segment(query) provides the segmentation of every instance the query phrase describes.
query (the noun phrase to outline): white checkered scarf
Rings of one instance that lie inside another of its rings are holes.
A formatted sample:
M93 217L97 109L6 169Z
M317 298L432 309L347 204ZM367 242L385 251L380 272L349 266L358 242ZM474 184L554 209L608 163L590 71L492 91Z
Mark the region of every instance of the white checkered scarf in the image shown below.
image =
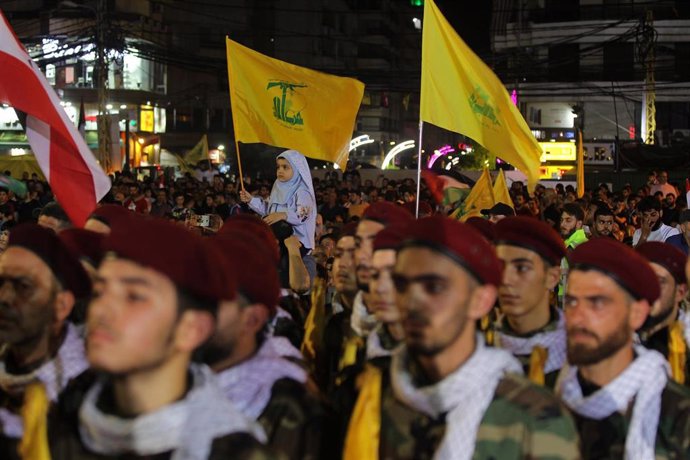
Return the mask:
M398 399L414 409L434 418L446 414L446 432L434 457L438 460L468 460L472 458L475 449L476 437L484 414L493 399L496 387L503 376L507 373L523 374L521 365L511 354L503 350L485 347L482 336L478 334L476 349L467 361L458 369L438 383L422 388L416 388L407 369L409 359L407 349L403 347L393 355L391 367L391 379L393 391Z
M272 394L272 389L276 381L285 378L295 380L303 384L307 382L308 375L306 371L298 365L286 359L279 353L280 349L273 347L274 343L266 341L254 356L238 364L216 374L217 380L222 391L231 402L246 416L253 420L257 420L264 410L269 402Z
M374 329L378 323L375 316L369 312L364 303L363 296L363 292L360 290L356 295L353 302L353 306L350 325L353 330L358 336L363 338L368 336Z
M30 373L18 375L7 372L4 362L0 362L0 388L10 394L22 394L27 385L36 381L42 382L46 389L47 395L50 401L55 402L60 394L70 381L88 368L88 362L86 361L83 337L83 329L70 323L65 323L66 327L65 337L54 358L46 362ZM0 408L0 425L3 435L12 438L21 438L23 434L23 424L20 416L4 408Z
M640 346L635 346L636 358L621 374L608 384L589 396L584 397L577 377L577 367L564 366L555 390L570 409L584 417L599 420L607 417L616 412L623 413L627 412L630 404L634 401L632 416L626 437L625 452L625 460L653 460L655 456L655 441L661 406L661 396L668 379L670 369L664 356L657 352Z
M182 400L173 403L151 413L143 414L134 418L122 418L101 412L96 404L104 385L103 378L90 388L86 395L79 412L79 428L82 440L87 448L96 453L108 456L117 456L127 453L131 453L141 456L150 456L172 451L171 460L206 460L209 456L214 439L233 433L248 433L260 441L265 443L265 434L258 424L248 419L228 400L224 397L217 385L211 371L206 366L194 364L190 367L193 383L192 388Z
M566 336L564 316L558 311L559 318L556 330L539 332L528 338L519 337L504 333L500 331L496 331L496 340L497 346L506 350L517 356L531 355L532 351L536 345L546 348L548 352L544 370L545 374L561 369L566 362L567 356Z
M379 334L382 332L383 324L379 324L369 335L367 339L366 348L366 359L369 360L381 357L387 357L392 355L400 346L399 345L390 350L383 347L381 343L381 339Z

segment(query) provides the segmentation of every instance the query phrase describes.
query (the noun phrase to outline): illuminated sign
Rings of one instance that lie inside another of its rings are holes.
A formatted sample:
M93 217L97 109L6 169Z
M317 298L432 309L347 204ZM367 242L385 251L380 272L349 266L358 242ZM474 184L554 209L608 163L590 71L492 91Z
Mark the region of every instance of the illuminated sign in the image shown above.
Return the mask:
M565 175L571 173L575 174L575 168L566 166L540 166L540 179L554 179L559 180Z
M145 105L140 106L139 125L139 131L146 132L154 132L155 122L154 110L152 106Z
M540 160L542 163L552 161L576 161L576 145L572 142L538 142L542 149L542 154Z
M351 152L361 146L373 143L375 140L370 138L369 135L360 135L360 136L353 138L350 143L349 151Z
M415 147L415 140L409 140L398 144L391 149L386 156L383 161L380 169L387 169L394 157L403 151L410 149Z

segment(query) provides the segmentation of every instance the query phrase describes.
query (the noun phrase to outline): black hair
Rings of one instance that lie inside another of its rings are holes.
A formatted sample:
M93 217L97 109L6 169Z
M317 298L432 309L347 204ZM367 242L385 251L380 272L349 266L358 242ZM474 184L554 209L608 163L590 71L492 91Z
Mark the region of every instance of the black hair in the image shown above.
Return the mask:
M637 204L637 208L638 212L642 213L647 212L654 210L661 211L662 206L658 200L653 197L648 196L643 199Z
M53 201L46 204L41 210L39 216L43 216L52 217L63 222L71 224L71 221L64 210L57 202Z
M584 211L580 205L573 203L567 203L562 207L562 212L575 217L576 220L583 221L584 219Z
M614 215L611 209L607 206L603 204L600 204L594 214L594 218L595 222L596 220L599 216L609 216L613 217Z

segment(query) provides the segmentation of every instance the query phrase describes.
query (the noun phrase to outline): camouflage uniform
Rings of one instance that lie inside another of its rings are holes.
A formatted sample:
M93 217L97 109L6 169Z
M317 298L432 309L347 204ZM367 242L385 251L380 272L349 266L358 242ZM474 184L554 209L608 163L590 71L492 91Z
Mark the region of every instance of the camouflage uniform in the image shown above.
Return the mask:
M492 400L481 421L476 440L474 459L498 459L503 460L532 458L551 459L579 459L578 438L574 423L567 411L549 391L530 383L522 377L508 374L501 379ZM390 372L390 357L370 361L382 370L381 415L381 429L379 445L379 459L407 459L424 460L433 458L444 436L446 428L445 417L434 419L409 407L397 398L391 385Z
M680 460L690 458L690 390L669 380L661 395L661 412L658 425L655 446L655 453L656 459ZM617 460L624 458L626 437L632 414L632 408L625 414L615 413L601 420L595 420L573 413L581 440L583 459ZM590 394L597 390L596 386L584 382L580 378L580 383L584 394Z

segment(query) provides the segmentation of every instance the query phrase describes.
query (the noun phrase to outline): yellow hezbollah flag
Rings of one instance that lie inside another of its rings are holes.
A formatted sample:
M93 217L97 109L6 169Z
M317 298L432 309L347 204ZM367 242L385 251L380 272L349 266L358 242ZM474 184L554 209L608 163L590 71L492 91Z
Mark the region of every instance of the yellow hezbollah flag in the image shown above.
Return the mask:
M583 144L582 131L578 129L577 163L577 197L581 199L584 195L585 190L584 177L584 151Z
M536 186L539 176L541 149L517 108L512 102L506 89L498 78L489 68L462 40L445 19L432 0L425 1L422 47L422 62L420 116L422 120L452 131L468 136L497 156L508 162L526 174L531 187Z
M309 157L336 163L343 169L345 168L356 117L363 95L364 85L355 79L333 76L271 58L250 49L227 38L226 42L231 104L235 135L238 141L249 143L262 143L297 150Z
M464 203L464 213L461 217L460 220L464 222L470 217L481 216L481 210L491 208L495 203L490 174L487 168L484 168L483 173L472 188Z
M509 191L503 170L501 168L494 182L493 187L493 194L495 203L503 203L513 208L513 203Z

